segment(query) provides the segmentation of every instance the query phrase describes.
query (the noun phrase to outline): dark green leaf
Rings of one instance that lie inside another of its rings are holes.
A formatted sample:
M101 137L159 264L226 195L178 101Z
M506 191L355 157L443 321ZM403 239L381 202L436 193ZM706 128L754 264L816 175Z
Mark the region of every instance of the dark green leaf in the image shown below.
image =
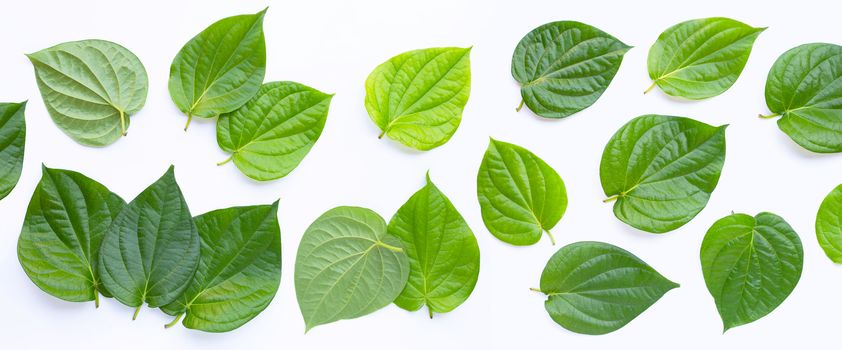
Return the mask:
M27 210L18 243L18 257L22 267L31 280L45 292L63 300L78 302L95 300L98 306L98 294L110 295L104 290L99 277L99 255L102 239L113 220L125 205L124 201L101 184L77 172L43 167L42 177L32 196Z
M186 203L175 179L173 167L170 167L166 174L147 188L121 210L105 234L100 253L100 277L105 287L118 300L127 306L136 307L135 318L141 306L146 302L152 308L164 306L171 303L184 292L192 279L200 258L200 239Z
M427 305L430 317L435 313L445 313L451 311L463 303L471 294L477 282L480 265L480 253L476 238L465 221L450 201L431 181L428 174L426 185L412 196L395 214L388 225L388 232L399 238L409 259L410 273L406 286L394 302L397 306L413 312Z
M26 127L24 114L26 102L21 103L0 103L0 199L5 198L15 187L20 177L24 158Z
M274 204L232 208L217 210L198 216L194 219L201 239L201 255L199 265L193 280L182 295L172 303L162 307L163 312L177 316L176 320L168 326L174 325L184 313L184 327L211 332L225 332L238 328L256 316L267 307L277 292L281 276L281 249L280 230L277 218L278 202Z
M631 48L612 36L596 28L586 24L572 21L560 21L545 24L533 30L521 40L514 51L511 68L514 79L520 83L523 102L537 115L549 118L564 118L580 111L595 103L611 82L619 68L625 53Z
M230 160L246 175L252 179L264 181L284 177L298 165L317 141L324 127L332 96L306 86L292 82L271 82L263 85L254 97L245 105L232 113L220 116L217 125L217 142L224 151L232 153Z
M607 144L603 154L600 169L601 182L608 201L615 200L614 211L617 218L638 229L654 233L668 232L686 224L705 207L718 182L725 159L725 126L715 127L688 118L656 115L646 115L634 119L618 130Z
M767 106L774 114L765 117L782 116L778 121L778 127L794 141L806 149L818 153L831 153L842 152L842 46L832 44L814 43L799 46L788 51L778 58L769 72L766 84L765 94Z
M515 245L531 245L539 241L544 231L554 241L550 231L561 218L567 208L567 193L561 177L541 159L529 151L519 146L492 139L482 161L477 179L477 190L484 224L494 236L503 241Z
M544 306L554 321L568 330L578 333L596 335L610 333L623 327L651 306L667 292L680 286L665 278L650 266L629 252L609 244L598 242L578 242L563 247L551 257L542 274L540 291L549 296Z
M788 297L800 279L803 262L803 251L800 239L794 230L780 217L774 214L763 212L754 217L744 214L732 214L715 222L706 234L702 243L700 257L706 285L714 299L726 330L758 320L773 311Z

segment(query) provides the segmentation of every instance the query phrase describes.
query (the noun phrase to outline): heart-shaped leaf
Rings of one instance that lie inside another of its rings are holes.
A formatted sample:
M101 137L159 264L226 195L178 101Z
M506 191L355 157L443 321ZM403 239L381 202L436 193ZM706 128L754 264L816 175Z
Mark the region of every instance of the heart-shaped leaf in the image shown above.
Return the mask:
M690 20L675 25L664 31L650 49L648 59L649 76L654 81L646 93L657 85L665 94L695 100L708 98L721 94L731 87L744 69L756 38L767 28L754 28L741 22L726 18L717 17Z
M471 294L477 282L480 265L480 253L476 238L463 218L450 201L431 181L428 174L426 185L412 196L398 211L389 222L388 229L389 233L399 238L409 259L410 273L406 286L394 302L397 306L410 311L415 311L427 305L430 318L434 313L445 313L451 311L463 303Z
M99 256L101 242L112 221L126 204L121 198L99 183L77 172L42 167L42 177L33 194L27 209L17 248L20 263L29 278L44 292L64 300L78 302L95 300L98 307L100 294L111 296L101 285Z
M298 303L302 313L307 331L317 326L345 319L352 319L372 313L392 303L404 288L409 274L409 263L398 239L388 234L385 221L376 213L368 209L356 207L338 207L328 211L313 222L303 235L296 258L295 273L295 286Z
M599 242L578 242L563 247L550 258L541 276L540 291L548 296L545 305L546 310L555 322L568 330L578 333L596 335L610 333L623 327L651 306L667 292L680 286L663 276L643 261L629 252L613 245Z
M326 94L306 86L292 82L271 82L263 85L254 97L245 105L232 113L220 116L217 125L217 142L224 151L232 153L231 158L219 164L224 164L231 160L244 174L253 179L264 181L284 177L298 165L317 141L324 127L332 95Z
M266 9L256 14L227 17L212 24L185 44L175 57L170 67L169 90L172 100L181 111L189 116L185 131L193 116L208 118L234 111L252 98L259 89L265 76L266 54L263 21Z
M803 251L801 242L795 231L780 217L774 214L763 212L754 217L744 214L733 214L716 221L705 235L700 252L701 263L707 288L713 297L726 330L758 320L771 312L781 304L793 290L800 279L803 262Z
M545 24L531 31L518 44L513 55L511 68L514 79L521 84L522 101L519 110L524 102L536 115L548 118L564 118L580 111L594 104L607 88L618 71L624 55L631 47L612 36L590 25L573 21L560 21Z
M172 303L162 307L162 311L177 317L168 327L175 324L185 314L183 325L188 328L212 332L227 332L242 326L265 309L273 299L279 287L281 275L281 240L277 214L278 202L271 205L262 205L221 209L197 216L194 220L201 240L201 256L196 274L184 293Z
M477 178L477 192L485 225L494 236L503 241L515 245L531 245L537 243L545 231L554 245L554 240L550 231L560 220L567 207L567 193L562 179L548 164L528 150L516 145L491 139L482 161Z
M14 188L18 182L21 174L24 157L25 146L26 126L24 114L26 102L21 103L0 103L0 199L5 198Z
M719 180L725 158L725 126L715 127L689 118L657 115L644 115L629 122L614 134L606 146L600 164L600 176L604 193L609 197L606 202L617 200L613 207L616 218L638 229L653 233L664 233L683 226L699 213L706 205Z
M148 89L147 75L144 67L138 58L127 49L115 43L102 40L84 40L64 43L27 55L34 67L37 83L48 112L56 125L66 134L78 143L89 146L103 146L111 144L127 134L130 116L138 112L144 105Z
M826 196L821 205L817 214L816 223L816 232L819 243L825 253L833 262L842 264L842 185L839 185Z
M471 74L469 57L471 48L433 48L410 51L394 57L377 67L367 78L365 105L371 119L382 131L379 137L387 136L409 147L426 151L442 145L452 137L461 122L462 114L470 93Z
M820 153L831 153L842 152L842 46L822 43L800 45L788 51L778 58L768 74L765 91L766 103L772 115L762 117L781 117L777 122L780 129L799 145L810 151Z
M186 203L174 175L174 170L171 166L166 174L147 188L121 210L105 234L100 252L100 277L106 289L118 300L125 305L136 308L134 319L145 302L154 309L171 303L184 292L192 279L200 259L200 239Z

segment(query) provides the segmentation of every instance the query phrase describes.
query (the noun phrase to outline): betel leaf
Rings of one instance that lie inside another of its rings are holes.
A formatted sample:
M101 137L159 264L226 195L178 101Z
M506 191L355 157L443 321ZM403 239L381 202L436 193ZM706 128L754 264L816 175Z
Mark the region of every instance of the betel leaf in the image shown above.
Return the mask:
M26 126L24 114L26 102L20 103L0 103L0 199L5 198L14 188L18 182L21 174L24 157L25 146Z
M303 235L296 258L295 275L296 296L305 322L305 332L317 326L345 319L351 319L367 315L388 305L398 296L406 284L409 273L409 263L398 239L388 234L383 218L371 210L357 207L338 207L328 211L313 222Z
M842 263L842 185L839 185L828 194L821 204L816 217L816 234L820 245L828 257L835 263Z
M600 176L604 193L609 197L605 202L616 200L613 209L615 216L622 221L638 229L653 233L664 233L683 226L699 213L706 205L719 180L725 158L725 126L715 127L689 118L657 115L645 115L633 119L616 132L605 147L600 166Z
M41 289L47 293L63 300L78 302L94 300L98 307L100 294L111 296L101 285L99 256L101 242L112 221L126 204L121 198L99 183L77 172L42 167L42 177L33 194L27 209L17 248L18 258L27 276Z
M675 25L664 31L650 49L648 59L648 67L649 75L653 82L646 92L657 86L667 95L696 100L708 98L721 94L730 88L738 78L745 66L756 38L767 28L754 28L741 22L727 18L713 17L686 21Z
M148 187L120 211L105 234L100 252L100 277L106 289L120 302L135 309L134 319L145 302L152 308L160 307L171 303L184 292L192 279L200 259L200 239L186 203L174 175L174 170L171 166L160 179Z
M139 111L145 103L148 90L147 72L139 59L130 51L115 43L102 40L83 40L64 43L27 55L34 67L37 83L48 112L55 124L66 134L78 143L89 146L103 146L111 144L127 134L131 116Z
M410 197L391 219L388 226L388 232L399 238L409 259L410 271L408 282L401 293L394 302L397 306L410 311L415 311L427 305L430 318L434 313L445 313L451 311L463 303L471 294L477 282L480 265L480 253L477 240L465 221L450 201L431 181L428 173L426 185Z
M808 150L819 153L831 153L842 152L842 46L823 43L813 43L799 46L789 50L779 57L772 67L768 75L765 90L766 104L773 114L761 117L781 117L777 122L779 128L798 144Z
M255 14L227 17L212 24L185 44L175 57L171 65L168 88L172 100L181 111L188 115L186 130L193 116L208 118L233 111L243 105L257 93L265 76L266 53L263 22L266 9Z
M708 289L714 299L725 330L755 321L770 313L782 303L794 289L800 278L803 262L803 251L801 242L795 231L780 217L774 214L763 212L754 217L744 214L733 214L716 221L707 232L702 243L700 257L705 281Z
M256 316L268 306L277 292L281 277L281 245L280 230L277 218L278 202L271 204L215 210L198 216L194 219L201 241L199 266L192 281L183 294L176 301L160 308L166 313L177 317L168 327L174 326L185 314L183 325L188 328L212 332L226 332L238 328Z
M298 165L317 141L325 125L329 106L333 96L294 82L272 82L263 85L254 97L246 104L234 112L220 116L217 125L217 142L224 151L232 153L231 157L219 165L232 161L243 173L252 179L264 181L284 177Z
M572 21L559 21L545 24L531 31L519 42L513 54L511 69L513 78L521 85L522 103L517 109L519 111L524 103L537 115L548 118L564 118L580 111L595 103L611 83L621 64L624 55L631 47L599 29L583 23Z
M450 47L422 49L406 52L392 58L375 68L366 80L365 106L371 119L382 131L379 137L387 136L409 147L421 150L429 150L442 145L450 139L460 124L464 107L469 99L471 82L470 57L471 48L461 48Z
M503 241L515 245L532 245L539 241L545 231L554 245L555 242L550 231L560 220L567 207L567 193L562 179L548 164L531 152L519 146L491 139L481 164L477 178L477 193L485 226L494 236Z
M545 309L556 323L569 330L577 333L595 335L610 333L623 327L651 306L667 292L680 286L666 278L630 252L609 244L600 242L577 242L563 247L550 258L541 276L539 292L546 294Z

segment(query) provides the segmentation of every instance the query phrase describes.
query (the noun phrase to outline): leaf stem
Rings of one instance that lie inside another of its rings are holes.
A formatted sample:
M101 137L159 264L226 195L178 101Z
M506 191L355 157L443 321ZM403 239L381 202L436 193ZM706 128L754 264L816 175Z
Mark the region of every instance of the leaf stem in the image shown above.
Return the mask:
M516 112L519 112L522 108L524 104L524 100L522 98L521 100L517 108L516 107Z
M764 119L769 119L777 117L781 116L780 115L779 113L774 113L767 115L759 114L758 117Z
M184 131L187 131L190 124L192 120L193 115L190 113L188 113L188 118L186 124L184 128Z
M233 160L233 159L236 154L236 152L233 153L229 156L231 157L229 157L223 161L217 163L217 166L221 166L226 164Z
M603 200L603 203L608 203L616 200L620 197L619 193L618 195L614 195Z
M122 136L127 136L126 118L125 113L121 110L119 110L121 126L121 132Z
M432 319L433 319L433 311L429 305L427 305L429 318Z
M553 235L551 234L550 230L545 230L546 233L549 238L550 239L553 246L556 245L556 242Z
M385 129L378 135L378 139L382 139L385 134L386 134L386 130Z
M141 309L142 305L136 307L132 318L133 321L136 320L139 313Z
M100 302L99 297L99 293L96 289L94 292L95 296L95 300L94 298L95 304L95 308L99 308Z
M376 241L374 245L379 246L394 252L399 252L397 253L403 252L403 249L401 248L392 246L385 243L381 241Z
M181 319L184 314L182 313L176 316L174 320L164 326L166 330L176 325Z
M541 293L543 293L543 291L538 288L530 288L529 287L530 291Z
M658 81L653 81L651 85L645 90L643 94L647 94L649 92L656 86L657 82Z

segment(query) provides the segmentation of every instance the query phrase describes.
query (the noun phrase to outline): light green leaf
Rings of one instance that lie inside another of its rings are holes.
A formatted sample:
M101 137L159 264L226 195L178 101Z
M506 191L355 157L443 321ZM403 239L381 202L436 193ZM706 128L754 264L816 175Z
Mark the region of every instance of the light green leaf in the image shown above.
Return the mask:
M0 199L5 198L15 187L20 177L24 158L25 146L26 126L24 114L26 102L20 103L0 103Z
M463 218L450 201L431 181L428 174L426 185L412 196L397 212L390 221L388 228L389 233L399 238L409 259L410 269L409 279L404 289L394 302L397 306L410 311L415 311L427 304L430 318L434 313L445 313L451 311L463 303L471 294L477 282L480 265L480 253L476 238Z
M325 125L329 106L333 96L294 82L272 82L263 85L254 97L245 105L232 113L220 116L217 125L217 142L224 151L232 153L231 158L219 164L233 160L234 164L246 175L253 179L263 181L284 177L300 163L318 139Z
M491 139L482 161L477 178L477 193L485 226L494 236L503 241L515 245L531 245L537 243L545 231L553 243L555 243L550 231L560 220L567 207L567 193L562 179L548 164L528 150L516 145Z
M680 286L663 276L643 261L629 252L610 244L598 242L578 242L563 247L550 258L541 276L540 291L548 296L545 305L546 310L555 322L567 329L577 333L595 335L610 333L623 327L646 310L657 301L667 292Z
M765 91L766 103L772 115L760 117L781 117L777 122L780 129L794 141L806 149L818 153L833 153L842 152L842 46L832 44L815 43L798 46L788 51L778 58L768 74Z
M675 25L664 31L650 49L648 59L649 76L654 81L647 92L657 85L667 95L696 100L717 96L730 88L738 78L745 66L756 38L767 28L753 28L741 22L726 18L714 17L686 21Z
M619 68L625 53L632 48L614 37L590 25L573 21L559 21L545 24L531 31L518 44L513 55L511 68L514 79L521 84L522 101L518 112L524 103L537 115L548 118L564 118L585 109L597 101L612 81Z
M33 194L27 209L17 248L18 258L28 277L44 292L61 299L74 302L95 301L99 305L99 294L111 296L102 286L99 275L100 266L99 259L100 246L105 233L114 219L126 203L118 196L99 183L77 172L42 167L42 177Z
M800 279L803 262L803 251L801 242L795 231L780 217L774 214L763 212L754 217L744 214L733 214L716 221L706 234L702 243L700 255L702 268L707 287L714 299L726 330L758 320L773 311L788 297Z
M88 146L103 146L111 144L127 134L131 115L138 113L145 103L148 89L147 73L140 60L130 51L115 43L102 40L83 40L64 43L27 55L34 67L37 83L48 112L56 125L66 134L78 143Z
M833 262L842 264L842 185L840 185L828 194L821 204L817 214L816 223L816 234L820 245L826 254Z
M328 211L313 222L303 235L296 258L295 275L295 286L298 303L302 313L307 331L317 326L345 319L351 319L367 315L388 305L398 296L406 284L409 273L409 263L398 239L387 234L385 221L376 213L368 209L356 207L338 207Z
M379 137L387 136L409 147L426 151L442 145L452 137L460 123L463 111L470 94L471 73L470 68L470 48L433 48L410 51L394 57L377 67L367 78L365 105L371 119L382 131Z
M615 216L622 221L638 229L653 233L664 233L683 226L699 213L706 205L719 180L725 158L725 126L715 127L689 118L657 115L646 115L633 119L614 134L606 146L600 164L600 176L604 193L609 197L605 202L616 200L613 208Z
M142 192L121 210L105 234L100 252L100 277L106 289L118 300L125 305L136 308L134 318L145 302L154 309L171 303L184 292L192 279L200 258L200 239L195 225L174 176L174 170L171 166L166 174Z
M208 118L231 112L243 105L257 93L264 79L266 62L266 53L263 23L266 9L255 14L227 17L212 24L185 44L175 57L170 67L169 90L172 100L181 111L188 115L186 130L193 116Z
M172 303L162 307L163 312L178 317L166 327L174 326L185 313L183 325L188 328L212 332L227 332L242 326L263 311L273 299L279 287L281 276L281 240L277 214L278 202L272 204L222 209L203 214L194 218L201 241L201 256L196 274L184 293Z

